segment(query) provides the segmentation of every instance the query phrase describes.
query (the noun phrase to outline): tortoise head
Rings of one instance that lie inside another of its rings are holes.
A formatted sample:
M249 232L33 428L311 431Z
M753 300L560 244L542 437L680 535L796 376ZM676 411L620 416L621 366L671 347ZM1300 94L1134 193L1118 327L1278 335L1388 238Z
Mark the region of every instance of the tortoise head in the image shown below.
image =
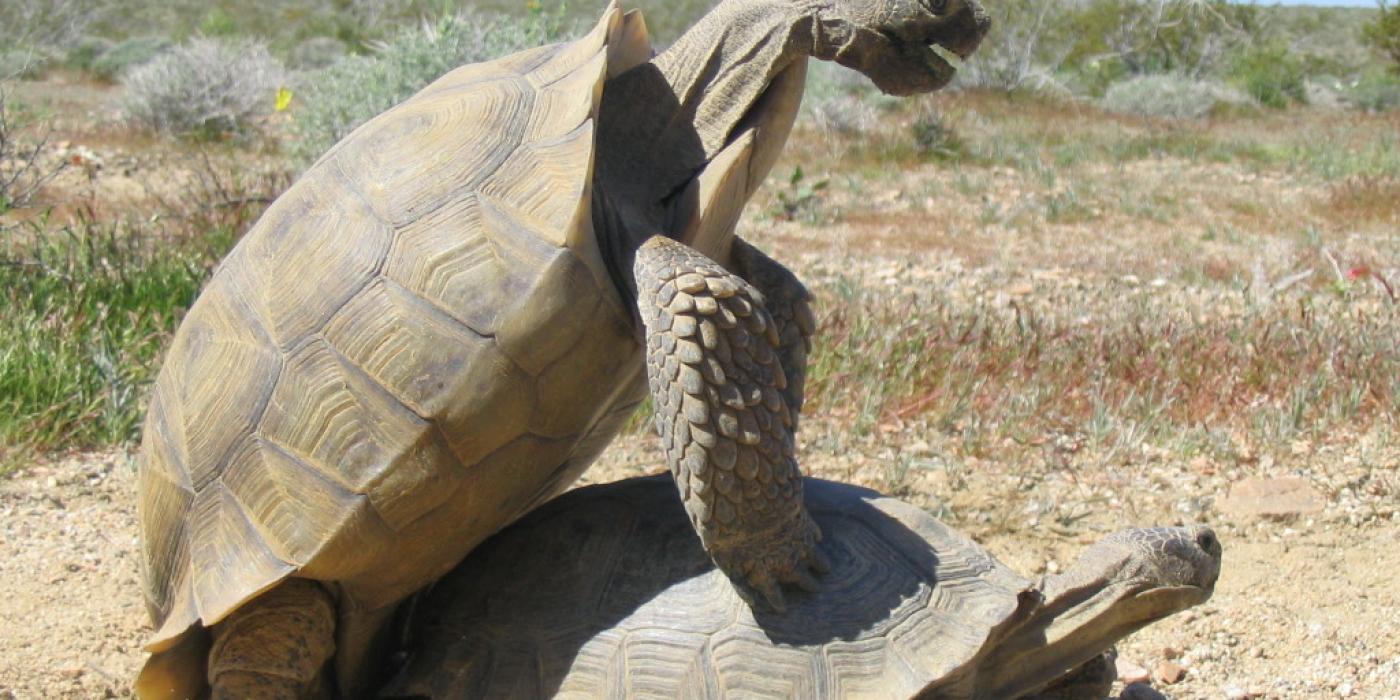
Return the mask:
M1203 602L1210 598L1220 573L1222 546L1212 530L1203 526L1123 530L1087 548L1066 572L1043 580L1038 596L1023 594L1017 624L1012 625L981 666L986 676L980 682L992 691L990 697L1016 697L1034 691L1111 648L1112 644L1142 627Z
M894 95L907 95L934 91L946 85L953 77L955 70L946 57L950 54L960 59L968 57L976 49L991 26L991 19L976 0L824 0L816 9L814 57L837 62L865 74L884 92Z

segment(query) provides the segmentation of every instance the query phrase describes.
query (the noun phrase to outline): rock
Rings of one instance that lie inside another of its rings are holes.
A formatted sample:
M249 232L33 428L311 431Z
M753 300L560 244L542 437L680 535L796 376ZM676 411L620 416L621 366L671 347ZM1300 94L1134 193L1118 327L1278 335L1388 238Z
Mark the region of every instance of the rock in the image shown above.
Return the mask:
M1119 700L1167 700L1167 697L1160 692L1145 683L1139 682L1127 685L1123 690L1119 696Z
M1157 665L1152 674L1155 679L1164 684L1170 685L1180 682L1186 673L1186 669L1181 665L1171 661L1163 661Z
M1273 478L1247 477L1233 484L1227 496L1216 502L1217 509L1225 513L1238 516L1263 517L1289 517L1320 512L1326 507L1326 499L1308 480L1296 477L1281 477Z
M1234 685L1228 685L1222 688L1222 695L1228 700L1249 700L1255 696L1249 691Z
M1150 672L1145 668L1123 658L1120 657L1115 660L1115 666L1118 680L1126 685L1130 685L1147 681L1150 677Z

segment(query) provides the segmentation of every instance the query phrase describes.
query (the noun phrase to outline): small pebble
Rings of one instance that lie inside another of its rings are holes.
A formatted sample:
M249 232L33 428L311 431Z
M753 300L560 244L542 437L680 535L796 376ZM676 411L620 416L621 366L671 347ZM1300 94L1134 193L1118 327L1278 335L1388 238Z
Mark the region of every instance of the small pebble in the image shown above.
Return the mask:
M1145 683L1132 683L1124 688L1119 696L1119 700L1167 700L1165 695Z
M1178 683L1185 676L1186 670L1183 666L1171 661L1164 661L1157 665L1153 673L1153 677L1160 682L1168 685Z
M1150 672L1146 668L1120 657L1114 661L1118 680L1126 685L1130 685L1147 681L1150 677Z

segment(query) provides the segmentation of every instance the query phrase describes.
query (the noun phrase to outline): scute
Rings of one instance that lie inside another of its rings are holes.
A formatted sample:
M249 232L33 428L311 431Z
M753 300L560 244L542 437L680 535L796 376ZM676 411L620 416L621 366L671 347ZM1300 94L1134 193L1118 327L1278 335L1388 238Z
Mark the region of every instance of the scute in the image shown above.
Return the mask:
M644 40L613 5L589 37L453 71L337 144L273 205L221 265L177 332L157 386L146 428L139 487L147 603L159 628L148 649L165 649L195 623L211 624L290 574L337 582L347 602L370 609L395 602L447 570L480 540L567 484L617 427L615 402L630 400L639 363L629 317L591 244L592 123L611 54L633 61L641 46L617 52L614 43ZM609 388L569 402L594 406L536 420L539 378L599 326L617 347L569 370L588 373Z

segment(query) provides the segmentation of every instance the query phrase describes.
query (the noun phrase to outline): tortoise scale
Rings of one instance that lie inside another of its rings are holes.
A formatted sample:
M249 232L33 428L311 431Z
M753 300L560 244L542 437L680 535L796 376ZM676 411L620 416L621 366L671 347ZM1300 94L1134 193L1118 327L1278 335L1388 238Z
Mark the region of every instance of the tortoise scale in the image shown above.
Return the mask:
M966 57L987 31L986 14L971 0L725 0L663 54L653 56L643 17L611 3L589 35L456 69L345 137L281 196L222 262L177 331L148 405L138 481L144 596L156 630L136 690L141 697L365 695L398 602L447 572L485 538L562 491L595 459L650 389L695 420L669 436L684 503L711 556L730 577L779 609L784 585L814 586L822 564L791 453L811 325L806 292L792 274L733 234L741 209L776 161L799 108L808 58L830 59L863 72L890 94L913 94L942 88L954 72L933 45ZM696 260L732 272L777 342L725 377L643 374L651 342L661 342L660 369L722 367L725 349L644 324L634 310L639 288L660 289L695 271ZM762 460L736 469L731 448L754 435L746 420L765 421ZM655 249L663 262L638 267L639 251L652 238L675 242ZM782 472L785 488L762 480Z

